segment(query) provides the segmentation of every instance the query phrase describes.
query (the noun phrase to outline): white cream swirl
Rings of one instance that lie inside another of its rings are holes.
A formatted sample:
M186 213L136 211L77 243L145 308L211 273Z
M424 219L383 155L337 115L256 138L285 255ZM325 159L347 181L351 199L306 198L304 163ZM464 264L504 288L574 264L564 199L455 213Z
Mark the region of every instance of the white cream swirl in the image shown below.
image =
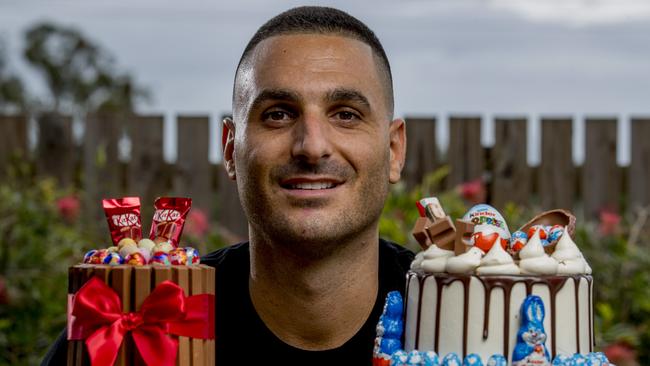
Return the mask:
M449 273L463 273L467 274L473 272L480 264L481 259L485 253L478 247L473 247L466 252L460 255L453 257L447 259L446 271Z
M557 271L558 274L591 274L591 269L587 263L578 247L565 230L561 236L556 246L552 257L559 263Z
M410 268L412 270L417 270L421 268L421 262L423 261L424 257L424 251L421 251L417 253L414 259L411 263Z
M552 275L557 273L558 263L556 260L548 256L545 252L539 236L539 232L537 231L528 242L519 252L520 261L519 266L522 274L529 274Z
M477 275L491 275L520 274L520 269L514 262L513 257L504 250L500 243L500 238L498 237L493 244L491 248L485 256L481 259L480 264L476 271Z
M454 255L454 251L442 249L433 244L427 250L423 252L422 259L419 266L423 271L430 273L437 273L444 272L445 270L448 258L452 257Z

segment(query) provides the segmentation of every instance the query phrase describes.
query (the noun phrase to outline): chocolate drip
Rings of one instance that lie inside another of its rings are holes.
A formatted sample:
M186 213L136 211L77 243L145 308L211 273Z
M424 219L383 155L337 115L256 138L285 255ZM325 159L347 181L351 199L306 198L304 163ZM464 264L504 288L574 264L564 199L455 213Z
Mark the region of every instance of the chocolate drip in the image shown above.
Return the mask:
M426 280L427 276L420 277L418 276L417 278L419 282L419 294L418 299L417 316L416 321L417 319L417 326L416 330L417 330L415 337L415 344L414 349L419 349L420 324L421 317L422 303L424 296L423 297L424 289L424 284Z
M589 318L588 322L589 328L589 352L593 352L593 347L595 344L593 330L593 316L592 301L593 287L592 289L593 284L592 277L588 276L584 278L586 278L588 285L588 307L589 313L588 311Z
M575 303L576 325L576 347L577 353L580 353L580 329L579 296L579 291L580 277L573 277L574 283Z
M436 292L437 292L436 301L436 322L434 351L439 352L440 321L442 292L443 287L449 285L455 281L460 281L463 283L464 293L464 305L463 328L463 359L467 353L468 322L469 292L469 285L471 278L469 275L452 276L444 274L436 274L434 277L437 285ZM418 332L419 330L419 323L418 325Z
M483 285L485 290L484 317L483 336L483 340L487 339L489 335L489 322L491 295L493 289L499 287L503 289L504 293L504 325L503 332L504 342L503 353L504 357L508 357L509 351L510 305L511 293L515 283L518 282L517 278L509 277L496 277L484 276L482 277L477 277Z
M442 289L455 281L462 281L464 293L463 340L463 358L467 355L470 284L472 276L476 278L483 284L485 292L484 317L483 324L483 340L488 339L491 292L495 288L502 288L504 292L504 326L503 331L504 339L503 356L509 357L510 306L512 290L515 284L520 282L525 284L527 296L532 294L533 286L539 284L547 286L550 292L551 320L551 349L552 357L556 357L556 300L558 292L562 289L569 278L573 278L575 285L576 323L576 333L577 349L580 353L579 324L579 285L582 278L586 279L588 283L590 353L593 348L593 315L591 307L592 277L587 275L559 276L546 276L534 277L523 275L484 276L462 275L455 275L444 273L429 274L413 273L409 278L407 286L407 295L412 276L417 276L419 284L419 293L415 340L415 349L419 349L420 321L426 280L429 276L433 276L436 282L436 302L434 351L439 353L440 325L441 317Z

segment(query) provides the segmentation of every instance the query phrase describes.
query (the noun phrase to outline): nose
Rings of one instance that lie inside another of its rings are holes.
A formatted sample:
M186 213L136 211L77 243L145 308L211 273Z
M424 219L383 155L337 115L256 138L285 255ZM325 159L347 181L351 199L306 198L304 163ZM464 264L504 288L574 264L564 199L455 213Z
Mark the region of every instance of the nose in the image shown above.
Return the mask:
M305 113L302 118L295 126L293 133L292 157L311 164L316 164L323 159L327 158L331 155L332 151L329 129L329 125L327 119L316 114L311 114Z

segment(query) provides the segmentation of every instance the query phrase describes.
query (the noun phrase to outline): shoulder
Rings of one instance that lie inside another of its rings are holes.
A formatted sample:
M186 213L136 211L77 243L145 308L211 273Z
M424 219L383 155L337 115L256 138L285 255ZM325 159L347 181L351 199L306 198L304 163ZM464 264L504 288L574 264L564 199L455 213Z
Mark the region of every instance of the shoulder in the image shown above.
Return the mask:
M381 238L379 239L380 255L380 261L388 261L395 262L402 267L409 268L411 263L414 258L414 253L410 250L403 246L387 240Z
M249 262L249 242L242 242L244 243L235 244L209 253L201 257L201 263L214 267L218 269L224 266L229 266L234 264L241 265Z

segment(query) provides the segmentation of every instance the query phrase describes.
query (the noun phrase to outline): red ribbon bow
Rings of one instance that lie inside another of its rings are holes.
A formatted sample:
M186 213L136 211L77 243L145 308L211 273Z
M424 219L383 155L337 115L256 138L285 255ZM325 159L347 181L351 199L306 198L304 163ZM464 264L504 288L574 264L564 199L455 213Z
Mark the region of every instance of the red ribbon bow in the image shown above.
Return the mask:
M126 334L130 332L140 354L147 365L155 365L174 366L177 354L178 339L167 334L205 339L214 339L214 295L204 294L186 297L179 286L170 281L161 282L143 302L139 312L123 313L121 301L117 293L98 278L93 277L74 295L70 315L68 339L73 340L85 339L92 366L109 366L114 364L121 344Z

